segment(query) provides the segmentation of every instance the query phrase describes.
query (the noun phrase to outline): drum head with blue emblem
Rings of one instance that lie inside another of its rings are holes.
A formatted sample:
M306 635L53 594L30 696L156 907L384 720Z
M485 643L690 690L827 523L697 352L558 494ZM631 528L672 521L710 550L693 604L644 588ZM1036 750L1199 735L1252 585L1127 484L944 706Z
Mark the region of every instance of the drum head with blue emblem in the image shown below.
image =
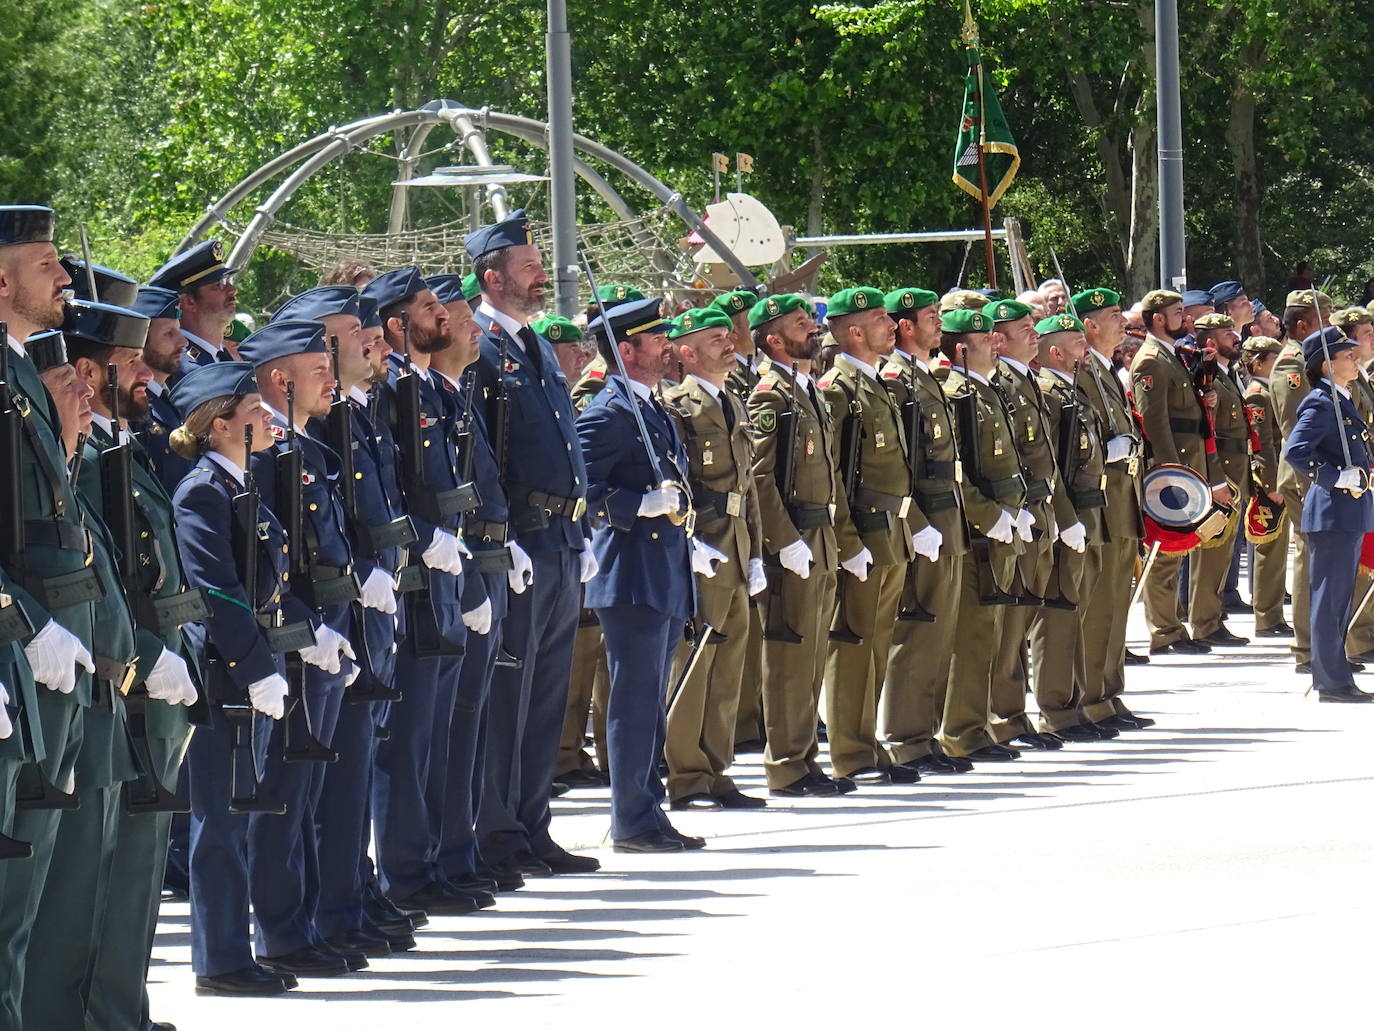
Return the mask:
M1144 475L1142 507L1145 514L1162 526L1172 530L1185 532L1193 530L1205 519L1212 509L1211 491L1205 479L1189 466L1166 464L1155 467Z

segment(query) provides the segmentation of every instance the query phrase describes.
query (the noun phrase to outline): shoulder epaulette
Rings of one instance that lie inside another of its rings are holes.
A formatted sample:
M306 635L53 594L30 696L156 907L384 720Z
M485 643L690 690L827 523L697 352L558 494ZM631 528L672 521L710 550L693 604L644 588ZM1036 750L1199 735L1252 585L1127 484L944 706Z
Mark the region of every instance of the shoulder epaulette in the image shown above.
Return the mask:
M885 379L901 379L901 370L894 365L890 365L884 367L880 372L881 377Z
M585 374L588 378L598 380L604 380L606 373L604 369L588 369Z
M818 386L824 389L829 387L834 384L838 373L833 369L826 372L818 381Z

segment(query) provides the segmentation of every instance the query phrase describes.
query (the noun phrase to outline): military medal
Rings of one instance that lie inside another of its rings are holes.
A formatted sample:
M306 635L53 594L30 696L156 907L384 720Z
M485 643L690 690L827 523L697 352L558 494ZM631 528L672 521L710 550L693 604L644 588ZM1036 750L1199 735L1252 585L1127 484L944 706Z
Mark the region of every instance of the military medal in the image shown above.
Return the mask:
M883 431L875 431L875 448L883 448L885 445L885 435Z
M994 449L993 451L994 457L1000 457L1003 453L1003 449L1001 441L998 439L994 439Z
M814 440L808 438L806 445L805 451L808 456L813 455L815 450L815 445Z
M708 445L703 452L702 459L702 464L708 466L714 464L714 454Z

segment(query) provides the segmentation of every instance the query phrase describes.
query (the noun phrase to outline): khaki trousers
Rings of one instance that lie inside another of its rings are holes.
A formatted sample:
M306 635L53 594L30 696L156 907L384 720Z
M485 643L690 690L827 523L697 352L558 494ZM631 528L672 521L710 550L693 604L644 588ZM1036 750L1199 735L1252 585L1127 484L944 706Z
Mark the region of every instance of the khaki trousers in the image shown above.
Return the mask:
M1281 530L1275 538L1254 548L1254 559L1250 579L1250 591L1256 631L1267 629L1284 621L1284 596L1286 592L1287 568L1291 519L1285 518Z
M1078 709L1087 677L1082 614L1094 601L1094 587L1089 574L1101 566L1100 545L1089 544L1082 555L1062 546L1056 547L1055 554L1061 591L1066 597L1078 600L1077 607L1071 610L1046 607L1035 612L1030 630L1029 647L1032 670L1032 680L1039 713L1039 730L1053 732L1082 722ZM1100 553L1090 560L1090 554Z
M734 735L735 742L762 740L764 736L763 727L761 687L762 679L762 654L763 604L761 599L750 605L748 643L743 660L743 668Z
M1293 543L1292 602L1292 624L1294 631L1294 641L1290 647L1296 664L1308 663L1311 657L1310 617L1310 582L1307 537L1300 531L1304 497L1296 489L1286 488L1281 491L1290 524Z
M1167 554L1161 551L1157 556L1146 577L1144 589L1144 600L1147 623L1150 631L1150 649L1160 648L1189 636L1180 619L1179 610L1178 583L1182 554ZM1194 549L1190 563L1197 561L1198 549Z
M1222 597L1234 549L1234 541L1241 520L1238 515L1227 522L1226 531L1208 547L1201 547L1190 553L1189 572L1189 616L1193 639L1205 638L1222 627L1224 620Z
M893 763L906 763L931 754L944 711L953 650L958 631L959 596L964 564L962 556L943 553L933 562L919 557L913 561L915 599L903 597L901 605L910 605L914 599L935 618L935 622L896 622L894 629L888 667L880 698L882 733Z
M669 770L667 792L672 801L697 794L722 795L735 787L725 772L732 761L736 713L744 659L748 647L749 601L745 582L715 584L713 579L696 577L700 613L705 620L728 639L718 644L704 644L694 669L667 712L665 755ZM676 684L691 649L685 644L681 645L669 686Z
M961 559L962 569L957 618L958 633L954 645L943 720L939 741L943 751L949 755L965 756L995 742L988 728L990 712L990 688L993 666L1001 637L1005 606L984 606L979 603L978 570L972 551Z
M837 596L837 627L841 613L850 630L862 638L859 644L830 641L825 674L825 719L833 775L846 776L860 769L885 767L889 761L876 736L878 695L886 677L896 615L907 568L904 564L873 567L865 582L841 571L837 587L844 601L841 607Z
M606 769L606 707L609 690L609 676L600 626L579 626L576 633L572 666L564 721L555 769L559 774L580 770L587 770ZM588 755L583 748L587 726L589 708L591 712L596 759Z
M1026 696L1029 683L1026 646L1030 628L1039 611L1039 606L1008 606L1003 615L1003 624L992 673L990 698L992 734L998 743L1006 743L1021 735L1032 733L1033 728L1026 712ZM1022 587L1032 596L1043 598L1050 580L1054 561L1054 548L1046 536L1025 545L1025 551L1017 559ZM1037 525L1050 518L1048 508L1042 504L1036 511Z
M1354 607L1359 606L1370 585L1371 577L1362 571L1357 570L1352 605L1352 620L1346 638L1346 653L1352 659L1374 649L1374 598L1367 604L1357 618L1354 618Z
M811 773L820 773L816 732L819 697L835 595L836 573L815 568L806 580L784 571L781 598L787 623L803 638L800 644L766 640L763 644L762 702L766 736L765 771L770 788L785 787Z
M1099 547L1088 547L1083 581L1091 585L1087 591L1080 589L1082 626L1084 661L1083 695L1080 705L1084 719L1095 722L1129 711L1119 699L1125 688L1124 652L1130 599L1133 590L1138 543L1133 537L1108 541Z

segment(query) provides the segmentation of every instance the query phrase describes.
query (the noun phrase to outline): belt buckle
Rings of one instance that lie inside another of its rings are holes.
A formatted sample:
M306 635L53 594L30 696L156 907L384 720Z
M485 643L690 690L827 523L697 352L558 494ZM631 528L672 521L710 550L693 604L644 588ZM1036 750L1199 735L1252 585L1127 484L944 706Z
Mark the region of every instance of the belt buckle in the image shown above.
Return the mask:
M909 496L904 496L901 501L897 515L901 519L907 518L912 504L912 498Z
M733 517L737 517L741 515L743 510L742 495L737 492L732 492L727 493L726 500L726 514Z
M578 497L575 501L571 518L574 521L580 520L584 516L586 509L586 501L584 497Z

